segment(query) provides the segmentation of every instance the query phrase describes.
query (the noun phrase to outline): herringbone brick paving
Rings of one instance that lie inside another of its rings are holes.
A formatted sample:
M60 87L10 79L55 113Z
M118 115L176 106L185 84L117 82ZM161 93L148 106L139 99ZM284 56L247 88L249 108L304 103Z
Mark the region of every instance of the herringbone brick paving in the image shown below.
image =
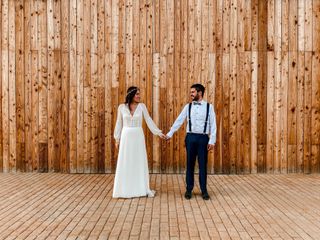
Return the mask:
M193 197L190 201L184 199L184 175L157 174L151 175L151 188L156 190L157 194L155 198L112 199L113 174L100 175L85 175L49 173L43 174L17 174L0 174L0 239L320 239L320 175L301 175L297 174L283 175L208 175L208 187L211 201L205 201L200 197L198 185L195 189Z

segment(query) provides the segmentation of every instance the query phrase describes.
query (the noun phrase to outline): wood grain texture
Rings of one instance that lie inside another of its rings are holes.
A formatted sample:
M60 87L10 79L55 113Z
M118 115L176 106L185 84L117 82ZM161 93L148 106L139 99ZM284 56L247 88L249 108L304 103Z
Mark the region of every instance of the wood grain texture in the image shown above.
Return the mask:
M158 127L166 133L189 99L190 85L199 82L206 87L205 99L214 105L217 121L217 141L214 151L209 153L208 173L317 173L320 169L320 0L270 0L266 1L250 0L107 0L103 1L93 0L1 0L0 9L1 28L0 50L0 90L1 94L0 111L0 172L44 172L53 171L71 173L110 173L115 171L117 155L114 145L113 135L118 105L124 102L127 88L132 85L140 87L143 101ZM184 143L186 124L176 133L171 141L166 142L153 135L144 124L149 170L155 173L184 173L186 152Z

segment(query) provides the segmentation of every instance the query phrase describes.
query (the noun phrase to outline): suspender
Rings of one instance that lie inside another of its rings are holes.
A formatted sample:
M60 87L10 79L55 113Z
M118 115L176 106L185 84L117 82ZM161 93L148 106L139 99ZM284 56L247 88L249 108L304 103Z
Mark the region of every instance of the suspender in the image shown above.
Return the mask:
M192 103L189 103L188 119L189 126L189 130L190 134L192 132L191 117L191 109ZM207 104L207 108L205 121L204 132L203 131L204 135L206 133L207 125L208 121L209 111L210 104L208 102Z
M192 103L189 103L189 112L188 116L189 126L189 132L193 132L192 131L191 128L192 130L191 125L191 109Z
M209 109L209 103L207 103L207 108L206 117L204 129L204 133L206 133L207 125L208 121Z

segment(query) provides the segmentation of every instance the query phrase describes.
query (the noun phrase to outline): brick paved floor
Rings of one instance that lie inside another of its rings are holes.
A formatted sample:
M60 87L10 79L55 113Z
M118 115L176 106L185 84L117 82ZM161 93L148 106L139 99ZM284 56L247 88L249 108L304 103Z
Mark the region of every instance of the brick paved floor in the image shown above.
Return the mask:
M52 173L46 174L19 174L0 174L0 239L320 239L320 175L213 175L208 177L209 194L211 195L211 201L204 201L199 194L198 184L195 190L195 196L190 200L184 200L184 175L151 175L151 187L157 191L156 198L116 199L111 198L114 175L77 175Z

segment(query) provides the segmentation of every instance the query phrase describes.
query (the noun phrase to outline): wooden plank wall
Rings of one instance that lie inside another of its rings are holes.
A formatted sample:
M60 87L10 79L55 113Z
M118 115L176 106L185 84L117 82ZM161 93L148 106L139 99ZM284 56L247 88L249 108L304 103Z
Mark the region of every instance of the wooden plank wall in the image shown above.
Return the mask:
M113 133L118 105L124 101L126 89L133 84L141 87L142 99L157 124L166 132L189 99L189 89L192 83L200 82L207 87L205 98L214 104L217 117L217 143L214 151L210 153L208 167L209 173L320 173L320 0L138 0L1 0L0 8L1 32L0 43L1 75L0 130L0 172L33 172L107 173L115 171L117 154L114 147ZM185 172L184 125L170 142L164 142L150 133L144 124L150 170L154 173L181 173Z

